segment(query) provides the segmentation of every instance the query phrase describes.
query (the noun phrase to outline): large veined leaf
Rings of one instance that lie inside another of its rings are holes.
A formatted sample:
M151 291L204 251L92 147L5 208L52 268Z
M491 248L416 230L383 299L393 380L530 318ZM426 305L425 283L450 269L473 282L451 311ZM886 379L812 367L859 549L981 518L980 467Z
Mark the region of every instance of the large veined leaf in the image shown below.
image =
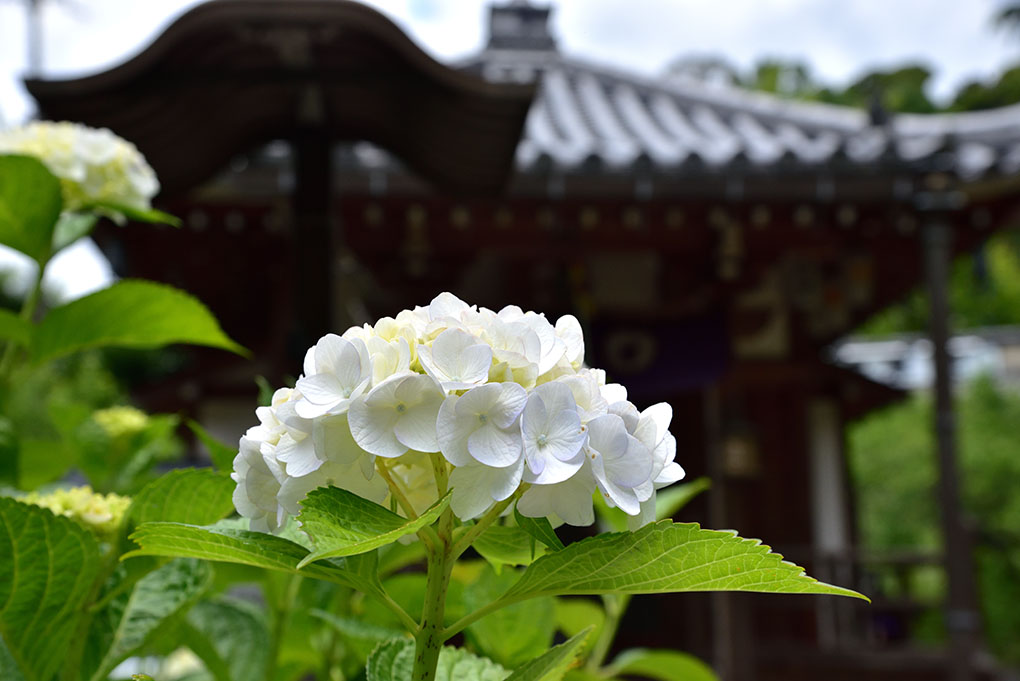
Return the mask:
M631 649L620 654L605 670L609 676L624 675L635 675L659 681L719 681L718 677L708 665L693 655L673 650Z
M235 485L228 475L208 469L179 469L170 472L149 483L134 497L130 511L131 521L135 524L158 521L176 522L197 525L209 525L221 519L233 512L232 492Z
M472 654L465 650L451 647L443 647L440 652L436 672L435 681L503 681L510 673L495 662ZM366 681L408 681L412 676L415 647L414 640L402 638L385 642L379 645L368 658L366 669Z
M465 634L475 650L508 668L514 668L548 650L555 634L554 599L549 596L520 602L499 610L475 622L465 630ZM464 588L464 603L469 611L474 611L497 599L517 580L518 576L513 570L507 569L498 574L487 565L474 581Z
M149 522L141 526L129 537L141 547L123 556L147 555L197 558L205 560L234 563L293 573L298 573L298 564L309 555L308 549L283 537L263 533L217 526L205 527L169 522ZM342 559L331 559L311 564L300 571L304 575L345 585L373 595L381 595L382 591L376 573L377 553L371 552Z
M256 607L249 603L227 598L199 601L187 613L185 629L185 642L202 660L217 681L245 681L263 679L270 649L270 635L263 615Z
M42 264L50 257L52 236L63 206L63 202L59 180L38 160L29 156L0 155L0 243L25 254Z
M32 328L30 324L15 313L5 309L0 309L0 342L12 342L17 345L26 346L30 344L32 332Z
M557 552L544 556L527 568L519 581L504 594L502 601L509 603L545 595L574 595L618 593L633 594L708 591L743 591L779 593L827 594L866 598L852 590L823 583L807 576L802 568L786 561L757 540L741 538L732 532L701 529L697 524L677 524L661 520L632 533L603 534L576 542Z
M98 545L92 534L68 518L56 516L48 510L7 498L0 498L0 632L10 657L15 661L24 677L32 681L48 681L62 664L65 652L82 613L83 605L97 576L99 561Z
M316 550L301 561L299 569L310 563L324 558L348 556L366 552L384 546L434 523L449 504L450 492L414 520L404 518L381 506L348 491L333 486L314 490L301 502L301 511L298 518L302 528L313 540Z
M162 284L136 280L124 280L95 293L50 310L36 329L32 347L34 360L41 362L89 348L109 346L137 348L153 348L175 343L187 343L220 348L246 355L246 350L226 336L213 316L205 306L187 293Z
M110 603L108 617L116 623L106 654L91 677L91 681L102 681L118 664L148 641L157 628L169 618L187 609L205 590L211 581L211 570L207 564L197 560L179 559L166 564L138 580L131 592Z
M590 626L563 643L554 647L538 657L520 666L508 677L506 681L560 681L576 660L592 630Z

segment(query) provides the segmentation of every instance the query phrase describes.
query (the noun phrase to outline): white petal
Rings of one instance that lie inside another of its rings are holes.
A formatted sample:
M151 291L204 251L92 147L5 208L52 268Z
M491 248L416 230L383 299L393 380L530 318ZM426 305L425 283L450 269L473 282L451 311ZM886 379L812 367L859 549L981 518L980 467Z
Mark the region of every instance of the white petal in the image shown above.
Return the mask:
M455 515L462 520L466 520L479 516L491 507L495 500L489 492L487 481L487 472L493 470L479 465L456 467L450 475L450 483L453 491L450 505Z
M516 383L499 383L499 396L498 401L489 411L489 420L500 428L508 428L515 422L525 406L528 397L525 389Z
M554 457L561 461L568 461L573 459L583 446L587 436L585 429L581 425L580 419L576 411L561 411L552 415L548 421L546 435L547 443L543 449L545 455Z
M679 481L685 477L685 472L682 467L674 462L666 465L654 481L656 485L664 486Z
M446 459L455 466L462 466L470 464L473 460L470 455L467 445L467 439L478 423L477 419L474 415L462 416L457 415L456 405L464 398L451 394L443 403L438 413L436 425L437 437L441 451Z
M398 440L409 448L422 452L436 452L440 451L437 435L437 420L438 412L442 402L438 400L432 400L409 407L398 418L394 427L394 434Z
M479 462L491 467L502 468L518 463L522 454L522 443L520 433L500 429L493 424L486 423L472 433L468 439L468 449L472 457Z
M499 401L502 391L500 384L487 384L472 388L463 394L457 402L456 410L459 416L475 418L480 414L489 414Z
M459 319L462 312L469 310L469 306L463 301L453 294L448 292L443 292L436 296L429 305L428 312L430 320L435 320L446 317L450 317Z
M531 459L527 460L529 470L524 473L524 481L538 485L551 485L562 482L574 476L581 468L585 461L585 455L583 450L578 452L574 459L565 462L553 457L543 457L539 459L541 464L540 469L536 471L531 465Z
M313 430L312 436L316 452L321 459L338 463L349 464L355 462L359 457L367 455L357 444L351 434L347 414L337 416L327 417L316 420Z
M330 374L319 373L312 376L302 378L297 381L297 389L304 399L297 403L297 412L304 418L314 418L324 413L335 404L346 397L343 387L336 377ZM320 413L314 413L314 407L325 407Z
M576 526L587 526L594 522L592 497L595 487L594 480L589 472L582 470L570 479L555 485L534 485L522 496L517 505L518 510L527 517L547 517L553 515L557 516L567 523Z
M486 344L475 344L465 349L460 353L458 361L458 379L464 383L483 383L487 380L489 370L492 364L492 349Z
M564 315L559 318L556 323L555 328L556 335L564 342L566 357L572 364L579 365L584 360L584 343L583 332L579 322L573 315Z
M280 461L286 464L287 475L291 477L299 477L307 475L318 469L324 461L316 455L312 437L304 437L298 441L289 435L284 435L276 449L277 455Z
M400 443L394 434L394 430L399 414L393 407L387 405L373 406L367 400L359 400L352 401L348 414L351 433L358 446L372 454L389 458L398 457L407 451L408 447Z

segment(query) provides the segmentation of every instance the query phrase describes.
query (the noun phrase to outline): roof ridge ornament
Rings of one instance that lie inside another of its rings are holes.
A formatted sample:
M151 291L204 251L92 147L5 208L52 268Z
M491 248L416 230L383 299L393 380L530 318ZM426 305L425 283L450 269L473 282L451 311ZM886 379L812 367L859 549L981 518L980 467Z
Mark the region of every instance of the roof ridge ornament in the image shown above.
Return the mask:
M489 38L487 49L494 50L534 51L539 52L557 52L556 41L549 29L549 19L553 8L549 5L541 6L533 5L527 0L512 0L508 5L489 5Z

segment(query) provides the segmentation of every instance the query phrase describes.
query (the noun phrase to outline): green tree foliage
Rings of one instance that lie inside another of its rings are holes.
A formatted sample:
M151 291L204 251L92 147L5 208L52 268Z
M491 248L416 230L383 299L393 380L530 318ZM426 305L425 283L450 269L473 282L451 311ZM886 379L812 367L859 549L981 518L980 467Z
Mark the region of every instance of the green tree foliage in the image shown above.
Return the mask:
M999 387L986 377L970 384L958 399L960 460L964 505L978 531L978 580L988 641L998 655L1013 663L1020 662L1020 612L1014 606L1020 596L1020 497L1016 493L1016 480L1020 479L1020 446L1016 434L1016 423L1020 421L1020 394ZM937 476L932 429L933 418L931 400L925 395L917 395L906 402L870 416L850 430L849 456L858 502L861 538L866 550L938 549L941 544L936 493ZM939 596L938 579L924 581L923 576L910 595L924 599Z

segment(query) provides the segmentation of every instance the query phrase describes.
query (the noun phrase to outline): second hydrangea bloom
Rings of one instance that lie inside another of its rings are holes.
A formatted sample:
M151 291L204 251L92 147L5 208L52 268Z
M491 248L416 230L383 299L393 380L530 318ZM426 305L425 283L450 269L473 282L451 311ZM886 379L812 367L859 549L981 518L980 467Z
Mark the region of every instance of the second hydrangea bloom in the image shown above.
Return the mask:
M664 402L639 413L620 384L606 384L604 371L583 367L584 343L580 326L573 316L563 316L553 326L543 315L509 306L498 312L472 306L445 292L426 307L417 307L369 326L351 328L341 336L328 334L307 352L303 374L294 388L278 390L271 406L257 410L260 423L245 434L234 466L235 504L255 529L273 532L299 511L299 502L311 489L330 484L395 508L379 467L418 513L438 500L428 453L441 453L450 472L452 510L464 521L478 516L524 487L517 509L523 514L581 526L593 522L593 494L598 491L609 505L621 508L639 525L653 519L655 490L683 478L684 472L675 462L676 442L668 430L672 410Z

